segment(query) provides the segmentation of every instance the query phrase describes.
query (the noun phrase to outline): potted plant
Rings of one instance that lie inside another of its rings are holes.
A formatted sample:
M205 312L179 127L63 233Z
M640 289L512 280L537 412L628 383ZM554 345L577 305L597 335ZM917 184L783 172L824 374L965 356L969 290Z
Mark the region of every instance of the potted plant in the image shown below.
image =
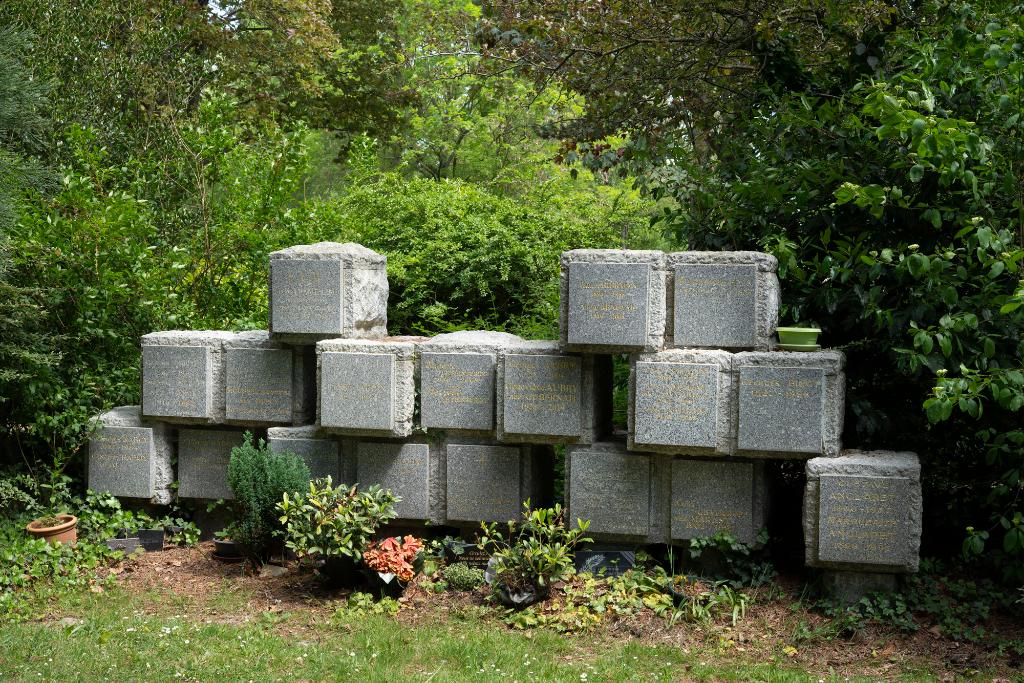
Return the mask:
M255 444L251 433L245 432L243 444L232 449L228 469L228 483L233 495L231 502L233 520L229 527L230 537L256 565L265 564L275 552L280 555L283 528L276 505L285 493L300 491L305 488L310 479L309 469L300 456L290 452L272 452L262 438Z
M375 486L360 491L355 485L334 487L330 476L309 482L308 491L301 494L284 493L278 507L285 530L286 547L296 553L300 561L313 560L322 578L327 582L338 585L351 585L358 579L360 562L377 528L395 517L394 505L399 499L389 491Z
M590 521L578 520L576 528L567 530L564 521L564 511L561 505L546 509L531 510L528 500L524 503L523 520L517 525L514 521L507 522L507 533L502 533L497 524L482 523L480 545L493 553L485 575L487 580L494 588L497 599L504 605L515 608L522 608L547 597L552 583L563 580L574 571L573 551L579 544L592 542L585 535Z
M422 568L423 562L423 541L410 535L403 537L390 537L370 544L363 553L363 560L367 569L366 574L372 584L381 595L396 597L402 593L405 587Z
M26 526L27 532L34 537L42 538L51 544L65 544L75 545L77 541L77 531L78 517L68 514L45 515L32 521Z
M777 327L777 332L779 340L779 348L783 350L794 351L809 351L821 349L817 342L818 337L821 332L820 328L798 325L790 327Z
M214 558L226 562L232 563L241 561L244 557L241 545L231 538L231 529L224 529L214 533Z

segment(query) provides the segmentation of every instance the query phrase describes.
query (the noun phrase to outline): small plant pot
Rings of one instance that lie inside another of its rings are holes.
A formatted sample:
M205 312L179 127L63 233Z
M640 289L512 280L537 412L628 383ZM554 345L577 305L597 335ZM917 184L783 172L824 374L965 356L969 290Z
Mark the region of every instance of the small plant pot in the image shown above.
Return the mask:
M366 578L373 592L379 597L386 597L397 598L401 596L406 588L395 574L377 572L371 569L364 569L363 574Z
M138 538L142 547L148 552L162 551L164 543L164 531L161 527L156 529L139 529L137 533Z
M780 327L776 330L778 335L780 346L789 347L812 347L817 346L817 341L821 331L819 328L804 327Z
M105 543L110 550L118 550L122 551L127 555L132 553L141 548L140 539L136 537L119 537L121 536L105 540Z
M534 585L520 591L514 592L503 585L496 585L494 591L498 601L503 605L515 609L522 609L547 598L550 592L549 588L542 588Z
M318 573L325 584L338 587L350 587L356 585L360 580L360 570L355 560L346 556L332 556L324 559L323 563L318 568Z
M215 547L214 558L224 562L234 563L239 562L244 558L241 545L230 539L215 539L214 542Z
M77 542L77 529L78 517L68 514L56 515L62 521L58 524L44 527L39 520L34 520L26 526L27 532L34 537L42 538L51 544L68 544L74 546Z

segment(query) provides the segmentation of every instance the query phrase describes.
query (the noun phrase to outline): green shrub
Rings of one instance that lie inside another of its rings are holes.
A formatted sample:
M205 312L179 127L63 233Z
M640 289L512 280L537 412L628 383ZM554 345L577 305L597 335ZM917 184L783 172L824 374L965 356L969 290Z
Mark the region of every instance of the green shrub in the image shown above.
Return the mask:
M281 536L282 526L278 518L276 506L285 494L302 490L310 479L309 469L300 457L290 452L273 453L262 438L254 445L252 435L247 432L244 436L244 442L232 450L228 470L228 483L234 497L232 502L234 518L228 530L233 540L243 545L251 558L260 562L268 557L273 539Z
M564 509L558 504L553 508L531 510L528 500L524 505L522 522L509 521L506 526L508 530L503 534L499 524L481 523L482 533L479 546L492 553L494 561L495 585L505 588L510 594L529 592L535 590L540 594L546 594L552 582L564 579L574 571L573 551L579 544L591 542L585 535L590 521L578 520L576 529L567 529L564 520Z
M450 588L457 591L471 591L484 583L485 579L485 575L483 570L477 568L471 567L464 563L457 563L446 566L443 573L444 579Z
M279 519L285 528L286 546L301 558L313 556L324 558L348 558L357 562L362 560L362 554L378 528L395 517L394 504L400 499L388 490L373 486L361 491L355 486L333 487L331 477L311 481L305 493L292 494L284 492L277 507L281 514Z

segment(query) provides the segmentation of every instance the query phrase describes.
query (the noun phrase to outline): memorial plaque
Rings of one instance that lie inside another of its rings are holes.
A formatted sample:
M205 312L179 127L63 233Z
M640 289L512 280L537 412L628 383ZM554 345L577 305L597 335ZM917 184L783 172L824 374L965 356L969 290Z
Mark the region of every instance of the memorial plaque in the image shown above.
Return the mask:
M320 359L320 424L327 427L386 431L392 429L393 421L395 357L391 354L381 353L323 352Z
M521 513L520 491L521 487L520 465L521 453L520 448L484 445L448 444L447 449L447 516L449 521L474 522L503 522L518 519Z
M829 475L821 475L819 484L818 559L825 562L859 563L877 565L901 565L905 564L906 552L900 545L907 543L909 538L907 503L910 498L910 480L906 478Z
M309 468L311 480L330 476L336 487L340 482L340 466L339 446L338 442L330 439L268 439L268 446L274 453L290 452L301 457Z
M647 343L650 276L651 265L642 263L605 263L575 262L568 265L568 343L643 347Z
M155 452L152 428L105 426L96 430L89 440L88 461L88 488L120 497L141 498L151 498L154 494L152 459Z
M644 455L612 452L577 450L572 453L570 476L570 488L571 514L573 518L589 519L591 523L590 532L596 534L634 536L647 536L650 528L650 458Z
M183 429L179 431L178 460L179 496L187 498L214 499L233 499L227 480L227 472L232 448L243 444L243 433L239 431L205 430Z
M175 346L154 345L142 347L143 366L142 389L142 414L147 416L170 417L206 418L210 409L212 388L211 349L203 346Z
M291 350L280 349L233 348L226 351L226 418L232 420L277 423L291 423L292 417L293 356Z
M471 353L446 353L422 352L421 357L421 425L426 428L491 431L494 427L495 357L487 354Z
M390 490L402 499L395 507L398 518L409 520L421 520L429 518L430 467L429 446L425 444L360 443L357 448L357 482L362 488L377 485Z
M738 445L740 450L772 452L821 453L823 441L823 412L824 370L815 368L741 366L739 376L739 424Z
M711 448L716 447L716 426L718 421L717 400L719 369L717 365L639 361L635 365L634 443L643 444Z
M581 426L582 360L576 356L517 354L507 354L504 363L503 411L504 432L512 434L529 434L574 437L580 434Z
M758 530L754 528L753 508L754 502L754 465L750 463L707 462L675 460L672 465L671 536L675 541L712 536L720 532L728 532L744 543L753 543Z
M271 277L271 327L274 333L309 334L339 334L343 332L342 285L342 263L336 260L272 259L270 263Z
M674 344L678 347L704 347L743 348L756 346L756 325L755 318L757 265L681 264L675 267L674 310Z

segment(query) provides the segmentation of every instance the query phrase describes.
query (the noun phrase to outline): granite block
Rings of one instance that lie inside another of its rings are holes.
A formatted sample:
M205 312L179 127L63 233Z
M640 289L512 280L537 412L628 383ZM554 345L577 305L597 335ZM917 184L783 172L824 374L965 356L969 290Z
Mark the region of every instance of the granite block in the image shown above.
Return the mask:
M641 354L631 357L631 363L628 423L628 446L632 450L698 455L730 455L735 449L734 408L736 399L732 368L732 354L724 351L675 349L653 354Z
M356 482L363 488L376 485L389 490L402 499L395 506L398 521L421 522L437 516L436 511L431 510L432 463L431 448L427 443L361 442L356 445Z
M720 532L728 532L745 544L755 544L759 530L764 526L766 497L763 469L764 463L685 460L676 458L672 462L671 536L673 541L687 540L712 536Z
M388 285L386 269L386 257L355 243L322 242L318 244L293 246L270 254L270 331L274 339L299 344L310 344L325 338L336 337L378 339L386 336Z
M663 345L666 313L665 300L666 274L663 264L663 254L657 251L583 249L564 252L561 258L560 342L564 349L594 353L609 353L658 350Z
M837 570L886 573L912 573L918 570L922 517L919 458L913 453L844 451L840 457L811 459L806 466L807 479L804 496L804 536L807 565Z
M335 486L343 481L342 473L340 443L336 436L325 433L314 426L302 426L298 427L272 427L267 430L267 442L271 452L290 452L300 456L309 468L311 480L330 476Z
M94 491L108 493L117 497L147 499L154 504L169 504L173 499L172 488L174 477L172 462L173 438L170 429L162 423L142 419L140 406L120 406L96 417L96 428L90 436L88 448L88 487Z
M315 416L315 356L312 347L291 347L271 340L265 331L240 332L225 342L225 383L226 423L244 425L301 425L312 421Z
M777 326L780 296L777 275L777 260L771 255L758 252L724 251L720 252L681 252L666 254L665 261L669 275L671 302L669 309L669 346L684 347L767 350L773 347L773 335Z
M239 430L187 429L180 429L178 433L178 473L179 483L178 496L184 498L209 499L231 499L233 496L228 484L228 466L233 448L244 443L243 432Z
M147 334L142 337L142 413L144 417L185 424L219 424L225 421L224 373L224 342L232 337L232 333L219 331L166 331Z
M449 523L471 523L474 527L482 521L501 522L519 519L523 503L529 496L523 470L526 463L528 447L467 444L446 444L447 496L447 519Z

